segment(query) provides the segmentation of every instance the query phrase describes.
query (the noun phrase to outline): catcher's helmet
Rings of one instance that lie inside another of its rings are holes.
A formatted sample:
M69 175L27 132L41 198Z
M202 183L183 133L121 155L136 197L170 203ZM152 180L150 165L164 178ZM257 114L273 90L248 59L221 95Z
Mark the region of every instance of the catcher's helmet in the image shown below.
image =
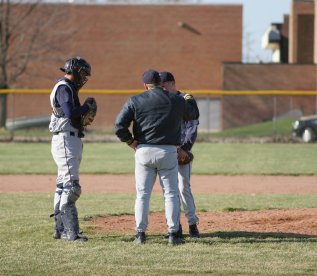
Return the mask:
M60 70L61 70L67 74L74 74L75 72L80 73L82 69L85 72L87 76L90 76L91 74L91 68L90 64L79 56L75 57L77 58L72 58L66 61L64 68L60 68Z
M89 63L80 57L78 55L76 58L72 58L66 61L64 68L60 68L61 70L67 74L72 74L74 77L74 82L77 88L79 89L88 81L87 76L91 76L91 67Z

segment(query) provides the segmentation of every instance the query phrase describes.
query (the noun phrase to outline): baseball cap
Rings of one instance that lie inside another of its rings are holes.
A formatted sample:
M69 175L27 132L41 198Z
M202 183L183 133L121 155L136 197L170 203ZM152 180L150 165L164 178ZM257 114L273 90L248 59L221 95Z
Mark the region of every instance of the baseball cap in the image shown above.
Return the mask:
M175 80L175 79L173 75L172 74L172 73L165 71L164 72L160 72L159 74L162 82L176 81Z
M161 81L159 73L156 70L150 69L143 73L143 74L142 78L144 83L147 84L159 84Z

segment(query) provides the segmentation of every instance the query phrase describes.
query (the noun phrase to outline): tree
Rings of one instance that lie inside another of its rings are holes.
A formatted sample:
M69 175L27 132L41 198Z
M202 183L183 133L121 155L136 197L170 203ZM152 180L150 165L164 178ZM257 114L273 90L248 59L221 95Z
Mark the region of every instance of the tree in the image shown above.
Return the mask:
M43 4L41 0L30 1L14 0L0 0L0 89L8 89L14 84L21 75L25 73L29 62L45 58L47 53L50 52L50 57L52 52L57 51L61 48L60 41L63 41L62 36L67 36L69 32L65 31L58 33L59 29L55 27L62 22L63 13L63 9L58 8L58 5L49 5ZM4 127L6 119L7 94L0 94L0 127ZM63 30L68 29L63 26ZM52 25L54 27L52 32Z

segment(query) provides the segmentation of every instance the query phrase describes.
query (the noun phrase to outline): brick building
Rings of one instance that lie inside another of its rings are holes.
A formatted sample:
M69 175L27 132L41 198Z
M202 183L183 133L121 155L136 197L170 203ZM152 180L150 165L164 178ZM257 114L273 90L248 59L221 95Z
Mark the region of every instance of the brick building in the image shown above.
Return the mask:
M267 41L278 45L278 60L268 64L242 64L242 14L243 10L241 5L109 5L44 4L44 9L61 9L66 12L65 25L75 29L74 35L63 41L63 54L59 56L60 61L52 62L48 64L36 61L30 62L29 71L33 74L26 74L15 84L15 88L52 88L54 80L62 75L58 69L66 58L79 54L91 63L93 74L85 88L90 89L132 89L143 90L141 78L142 73L149 68L172 71L175 75L179 89L187 91L196 90L316 90L317 32L314 14L317 10L314 0L293 0L289 15L285 15L283 23L272 23L278 31L278 41ZM196 95L201 112L201 129L214 130L240 126L273 119L273 100L278 102L277 115L281 115L293 109L298 109L304 114L316 113L316 97L284 96L277 97L267 96L212 96ZM43 115L51 113L47 95L33 95L30 102L30 95L15 95L8 98L8 117ZM97 128L112 128L115 117L129 95L94 95L98 100L99 112L94 125ZM51 30L58 28L52 24ZM38 71L41 77L35 76ZM20 108L9 108L13 106Z
M224 63L223 68L223 90L284 90L295 91L316 90L317 84L317 74L316 70L317 54L317 30L315 20L315 12L317 8L313 0L293 0L289 16L284 16L284 23L272 23L272 26L277 27L279 36L266 36L268 48L272 47L273 51L277 50L280 59L268 64L256 64ZM228 128L234 126L240 126L258 122L271 120L276 111L276 116L280 116L292 110L297 110L306 115L317 113L317 100L316 96L280 96L276 97L268 96L237 96L231 97L227 96L222 98L222 108L223 112L222 121L222 128ZM277 110L273 110L274 106L273 101L278 102ZM268 30L274 32L277 28Z
M142 73L149 68L154 68L161 71L168 70L174 73L180 89L190 90L195 89L221 89L223 81L222 77L222 64L226 61L241 62L242 44L242 5L88 5L53 5L45 4L44 9L52 9L56 8L66 10L65 24L69 23L77 28L75 35L64 42L64 55L60 60L79 54L92 64L92 76L84 88L91 89L138 89L143 92L143 85L141 79ZM41 72L41 78L30 78L29 74L24 75L16 84L15 88L51 88L54 80L62 75L58 69L63 63L56 62L43 69L44 63L33 61L29 65L30 72ZM95 95L98 101L99 111L95 127L112 127L115 117L128 95ZM31 115L36 110L40 113L45 114L51 112L47 95L36 95L37 99L31 103L35 108L29 106L29 110L14 110L14 116ZM30 95L15 96L14 103L17 107L26 101Z

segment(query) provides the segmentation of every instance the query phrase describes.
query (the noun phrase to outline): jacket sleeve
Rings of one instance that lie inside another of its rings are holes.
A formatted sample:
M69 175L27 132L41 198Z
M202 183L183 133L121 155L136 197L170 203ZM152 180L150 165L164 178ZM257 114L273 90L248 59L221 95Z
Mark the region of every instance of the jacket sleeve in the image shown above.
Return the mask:
M197 136L197 130L199 122L198 120L191 120L193 121L184 122L185 131L184 132L185 136L183 142L181 146L181 148L187 151L190 151L194 144L196 140Z
M131 101L131 97L124 105L123 107L117 116L116 120L115 121L115 133L122 143L123 142L128 142L133 141L133 137L129 129L131 123L134 119L134 108L132 100Z
M88 105L85 104L81 106L77 107L73 107L71 103L69 102L64 102L66 103L62 103L61 106L66 117L70 119L77 118L86 113L89 109Z
M57 90L56 93L56 99L58 103L61 107L66 117L70 119L78 118L79 117L87 112L89 108L88 105L84 105L75 107L73 103L72 97L71 95L72 93L70 89L67 85L60 85Z
M197 104L195 100L191 95L187 94L184 96L185 102L185 109L183 119L185 121L198 120L199 116L199 110Z

